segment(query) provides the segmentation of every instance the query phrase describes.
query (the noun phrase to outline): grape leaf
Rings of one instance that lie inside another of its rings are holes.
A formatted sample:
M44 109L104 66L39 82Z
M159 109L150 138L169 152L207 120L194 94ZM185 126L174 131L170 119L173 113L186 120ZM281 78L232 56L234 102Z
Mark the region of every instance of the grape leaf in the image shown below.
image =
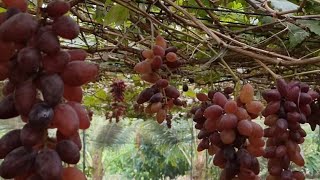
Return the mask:
M306 31L299 27L292 24L288 24L290 25L288 26L290 31L289 38L289 44L290 48L294 48L295 47L303 41L309 36L310 36L310 33Z
M117 25L123 24L128 18L129 16L129 10L126 8L118 4L112 6L108 12L107 13L104 19L104 25L110 25L111 23L115 23Z
M310 31L320 36L320 22L316 20L298 20L297 22L301 24L307 26Z
M270 0L270 2L272 6L275 10L282 11L294 10L298 8L299 6L286 0Z

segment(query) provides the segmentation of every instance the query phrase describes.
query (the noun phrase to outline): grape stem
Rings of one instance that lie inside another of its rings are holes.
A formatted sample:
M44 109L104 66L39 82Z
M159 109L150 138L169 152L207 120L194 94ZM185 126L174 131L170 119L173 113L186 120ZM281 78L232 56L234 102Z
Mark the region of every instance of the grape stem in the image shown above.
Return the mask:
M37 19L40 19L41 17L41 10L43 2L43 0L37 0L37 10L36 15Z
M240 79L233 71L230 67L225 61L222 56L221 58L220 56L220 60L222 63L227 69L233 77L235 80L236 81L240 81Z
M255 61L259 63L262 67L270 73L274 79L278 79L283 78L279 75L278 75L271 70L268 66L259 60L258 59L254 59Z
M291 74L289 75L283 76L284 78L297 76L302 75L311 74L315 73L319 73L320 71L320 70L313 70L309 71L303 72Z

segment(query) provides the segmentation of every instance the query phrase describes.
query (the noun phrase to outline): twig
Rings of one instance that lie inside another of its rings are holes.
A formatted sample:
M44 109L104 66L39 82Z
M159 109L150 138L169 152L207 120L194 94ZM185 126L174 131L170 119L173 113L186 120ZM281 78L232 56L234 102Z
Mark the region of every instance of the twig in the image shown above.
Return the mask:
M209 35L219 44L224 44L224 43L215 33L210 30L200 21L190 14L184 9L177 5L173 2L170 0L163 0L166 2L173 6L173 7L177 9L183 13L185 15L197 25Z
M255 59L256 63L257 62L265 69L272 75L274 79L278 79L282 77L276 74L267 66L259 60Z
M235 81L240 81L240 78L234 73L230 67L225 61L222 56L221 58L220 56L220 60L230 73L233 77Z
M297 76L309 74L319 73L320 71L320 70L312 70L310 71L309 71L297 73L292 74L283 76L285 78Z

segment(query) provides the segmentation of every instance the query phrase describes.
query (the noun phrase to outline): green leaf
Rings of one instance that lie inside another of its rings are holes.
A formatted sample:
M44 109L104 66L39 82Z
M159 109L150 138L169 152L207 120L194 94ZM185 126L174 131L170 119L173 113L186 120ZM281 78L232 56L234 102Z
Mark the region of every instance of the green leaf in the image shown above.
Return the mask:
M273 8L279 11L285 11L294 10L298 8L299 6L293 3L286 0L270 0L270 2Z
M297 22L302 24L306 26L310 31L320 36L320 22L316 20L298 20Z
M105 91L106 90L100 89L95 93L96 97L97 97L101 99L106 99L107 97L107 95Z
M112 0L106 0L104 5L105 7L111 4L112 2Z
M291 48L294 48L295 47L303 41L309 36L310 36L310 33L309 33L301 28L292 24L289 24L289 29L291 33L289 35L289 43Z
M128 18L129 16L129 10L126 8L118 4L113 6L112 6L110 10L109 11L105 16L104 21L104 25L110 25L111 23L115 23L117 25L123 24Z
M196 97L196 93L193 91L190 90L184 93L184 95L188 97L195 98Z

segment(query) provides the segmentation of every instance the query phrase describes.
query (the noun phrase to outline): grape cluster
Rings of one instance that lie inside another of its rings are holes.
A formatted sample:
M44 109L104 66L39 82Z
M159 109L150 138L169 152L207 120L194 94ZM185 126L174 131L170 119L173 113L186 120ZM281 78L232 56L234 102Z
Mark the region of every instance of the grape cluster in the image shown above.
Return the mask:
M144 89L139 95L137 99L137 104L143 104L149 102L144 111L149 114L156 114L156 121L160 124L166 120L168 127L171 127L171 120L172 116L168 112L174 105L179 106L185 105L185 103L179 99L180 93L177 88L169 84L169 82L166 78L166 72L170 69L175 69L180 67L181 63L178 59L176 54L177 50L175 47L167 47L166 40L160 35L155 38L155 44L152 49L143 51L142 55L145 59L144 61L140 62L135 65L134 69L137 73L141 74L141 79L154 85L149 88Z
M313 100L314 99L310 105L311 109L311 113L308 117L307 115L307 124L308 122L313 132L315 130L317 125L319 125L320 127L320 101L319 90L317 90L309 93L310 94L312 93Z
M149 114L156 114L156 119L159 124L161 124L165 119L167 122L168 127L172 126L171 125L171 117L168 113L168 109L169 111L174 105L178 106L182 106L186 103L179 99L180 93L174 86L169 85L169 84L168 80L164 79L159 79L156 83L149 88L144 89L139 95L137 99L137 104L142 104L148 102L150 103L145 107L145 112Z
M201 105L197 107L192 108L191 113L195 114L192 120L196 122L195 128L200 129L198 136L201 140L198 146L198 152L207 149L210 155L215 155L213 161L214 165L224 169L221 174L221 179L225 179L230 180L236 177L243 180L250 179L258 179L258 175L260 171L259 163L257 157L262 156L264 152L263 148L264 144L263 138L263 130L260 125L252 121L254 119L260 114L264 107L262 103L258 101L254 101L254 88L249 84L245 84L241 90L239 97L237 97L236 101L231 99L229 94L231 94L233 90L232 88L226 88L223 95L221 92L209 91L208 95L201 93L197 93L197 99L201 101Z
M121 80L115 80L111 85L111 94L112 92L114 102L111 105L112 111L109 118L109 121L112 122L112 118L116 118L116 122L118 122L120 121L120 117L123 116L126 106L123 104L124 100L124 92L126 88L126 87L125 83Z
M276 88L263 92L262 96L266 100L268 104L262 114L265 118L264 125L270 126L264 130L264 136L268 138L266 142L266 147L264 157L269 159L268 164L269 178L272 179L298 179L296 180L304 179L304 175L300 172L296 171L292 171L289 169L290 161L294 162L297 166L304 166L304 160L300 152L300 148L299 144L303 144L306 133L299 125L307 122L307 118L311 113L311 108L310 104L318 97L318 93L310 89L307 84L296 81L292 81L288 83L283 79L278 79L276 83Z
M62 161L68 164L77 164L80 159L81 142L78 130L90 128L90 117L86 108L81 105L82 97L82 91L81 86L95 79L98 73L98 66L84 61L87 55L84 50L75 50L63 51L60 46L59 37L67 39L75 39L79 33L79 25L70 17L65 15L70 9L69 3L59 0L54 0L43 9L44 18L38 20L30 14L26 13L27 7L27 1L23 0L3 0L8 10L1 14L0 31L0 80L7 80L2 91L4 97L0 102L0 119L7 119L19 116L26 123L22 129L15 129L5 134L0 140L0 158L4 159L0 166L0 176L4 178L51 180L86 179L83 173L73 167L63 168ZM48 129L57 129L55 137L48 137Z
M162 36L158 35L155 40L155 44L152 49L142 51L142 55L145 60L138 63L134 66L134 70L138 73L141 74L141 79L142 79L147 82L151 83L155 83L157 80L161 79L161 74L165 73L167 69L173 69L178 68L180 67L182 63L178 58L176 54L178 48L174 47L168 47L167 49L167 44L165 39Z

